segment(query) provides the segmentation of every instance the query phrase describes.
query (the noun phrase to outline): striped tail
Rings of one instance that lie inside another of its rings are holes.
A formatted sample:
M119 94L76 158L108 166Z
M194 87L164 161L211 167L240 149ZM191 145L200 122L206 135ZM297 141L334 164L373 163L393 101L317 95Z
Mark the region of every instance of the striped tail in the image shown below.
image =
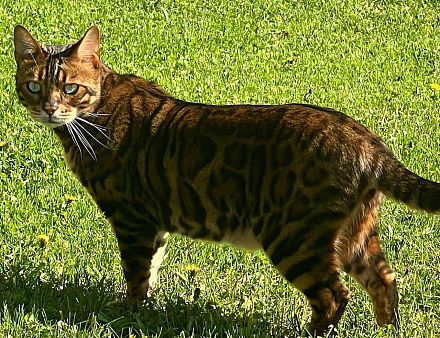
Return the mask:
M389 161L383 165L382 170L377 181L377 189L381 191L386 195L394 199L402 202L413 208L423 210L432 213L440 214L440 184L423 178L406 169L398 160L390 156Z

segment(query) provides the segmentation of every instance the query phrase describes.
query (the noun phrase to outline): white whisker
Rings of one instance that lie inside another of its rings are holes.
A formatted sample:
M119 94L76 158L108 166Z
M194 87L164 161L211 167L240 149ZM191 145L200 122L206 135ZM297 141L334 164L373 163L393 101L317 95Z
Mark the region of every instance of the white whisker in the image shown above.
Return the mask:
M110 148L101 142L96 138L83 126L78 122L78 121L74 120L71 122L73 123L82 129L93 139L98 143L104 147L108 149L110 149ZM104 136L106 136L105 133ZM99 129L98 130L99 132Z
M72 129L76 132L76 133L79 139L84 146L86 150L92 158L96 161L97 161L97 158L92 146L91 146L89 142L80 129L78 129L77 125L72 123L71 124Z
M80 153L81 161L82 159L82 153L81 148L79 144L77 139L76 138L75 133L70 124L66 124L65 126L66 126L68 131L71 136L72 140L77 147Z
M107 130L107 128L103 126L96 124L93 123L87 120L80 117L77 117L75 118L90 125L94 127L99 130Z
M92 113L86 112L86 114L92 117L101 116L109 116L113 114L99 113Z
M113 141L103 132L108 129L107 128L103 126L102 126L92 123L89 121L79 117L77 117L76 120L78 120L90 125L91 126L98 130L100 133L110 141Z

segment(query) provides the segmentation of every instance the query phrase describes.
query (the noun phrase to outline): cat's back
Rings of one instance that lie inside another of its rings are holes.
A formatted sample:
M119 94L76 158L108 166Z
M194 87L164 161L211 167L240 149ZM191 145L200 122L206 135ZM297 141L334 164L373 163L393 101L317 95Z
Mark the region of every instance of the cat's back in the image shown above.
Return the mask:
M352 155L372 147L387 148L378 136L350 117L333 109L303 104L267 105L214 105L186 102L174 98L154 82L132 75L114 75L108 77L104 86L110 88L111 94L104 95L106 110L116 111L120 114L128 114L131 121L135 123L134 127L155 134L158 129L167 136L172 133L181 143L192 142L199 138L206 144L231 142L235 144L264 145L286 142L303 152L316 151L318 156L322 152L333 152L333 156L341 155L345 156L344 152L348 152Z
M242 105L220 106L188 103L184 102L167 126L172 136L171 156L178 155L176 144L180 145L182 160L186 155L195 156L201 154L206 157L205 161L216 156L222 157L224 162L235 169L240 169L246 165L248 157L265 158L273 169L305 161L309 158L321 162L327 162L329 166L336 165L364 166L373 161L375 157L390 153L382 140L374 133L347 115L332 109L300 104L272 105Z

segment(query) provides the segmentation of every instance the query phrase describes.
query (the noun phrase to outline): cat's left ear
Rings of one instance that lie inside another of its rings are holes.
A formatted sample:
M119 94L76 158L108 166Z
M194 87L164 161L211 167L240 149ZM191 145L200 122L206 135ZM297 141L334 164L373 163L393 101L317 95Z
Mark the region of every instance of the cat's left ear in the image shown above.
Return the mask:
M14 53L17 65L26 60L35 60L39 57L44 55L40 45L32 36L26 29L26 28L20 25L17 25L14 30L14 39L15 53Z
M86 61L92 62L93 66L97 68L99 64L100 54L100 38L99 29L95 26L91 26L87 31L81 40L73 46L74 49L71 56L81 60L82 61Z

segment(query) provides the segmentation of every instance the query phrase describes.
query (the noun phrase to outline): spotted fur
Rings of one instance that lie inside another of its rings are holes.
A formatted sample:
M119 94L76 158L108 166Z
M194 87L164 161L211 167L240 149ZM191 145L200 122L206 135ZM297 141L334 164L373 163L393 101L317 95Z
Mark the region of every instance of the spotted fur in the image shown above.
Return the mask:
M346 115L331 109L299 104L276 106L237 105L233 106L214 106L185 102L172 97L155 84L132 75L118 75L99 61L99 31L93 26L77 44L62 46L40 46L22 26L15 28L15 55L18 67L16 79L19 99L30 110L33 117L53 129L64 147L67 163L107 217L117 237L127 286L127 297L141 300L155 283L167 233L178 233L197 239L231 243L245 248L264 250L280 273L307 296L313 312L309 331L320 335L331 325L337 325L350 296L339 275L342 268L366 289L372 299L379 324L396 324L398 299L395 278L384 257L376 230L379 207L384 194L418 209L438 213L440 209L440 185L422 178L404 168L376 135ZM37 82L41 89L38 93L29 92L29 81ZM78 90L72 94L65 93L67 84L78 84Z

